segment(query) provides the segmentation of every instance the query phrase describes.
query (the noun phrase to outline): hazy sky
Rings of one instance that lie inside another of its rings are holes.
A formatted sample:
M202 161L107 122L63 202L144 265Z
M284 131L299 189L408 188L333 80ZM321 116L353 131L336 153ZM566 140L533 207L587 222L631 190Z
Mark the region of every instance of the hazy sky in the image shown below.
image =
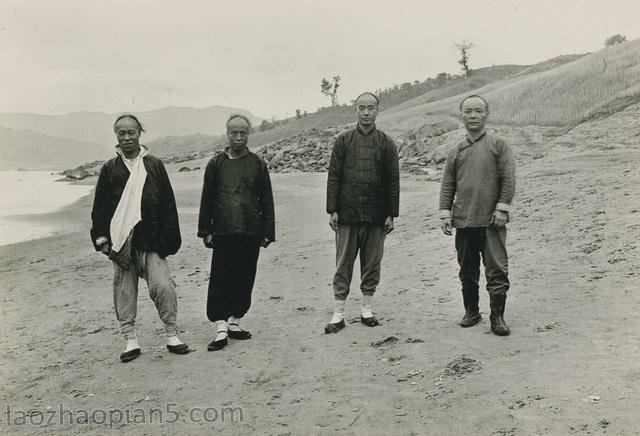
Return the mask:
M146 110L168 105L203 106L221 105L245 108L262 117L293 115L296 108L312 111L330 102L320 94L320 78L341 75L340 102L348 102L362 91L459 71L453 41L466 40L474 43L470 61L472 68L497 64L531 64L559 55L600 50L606 37L619 32L631 40L640 37L640 0L546 0L366 1L254 0L200 1L4 0L0 1L0 112L65 113L79 111L103 111Z

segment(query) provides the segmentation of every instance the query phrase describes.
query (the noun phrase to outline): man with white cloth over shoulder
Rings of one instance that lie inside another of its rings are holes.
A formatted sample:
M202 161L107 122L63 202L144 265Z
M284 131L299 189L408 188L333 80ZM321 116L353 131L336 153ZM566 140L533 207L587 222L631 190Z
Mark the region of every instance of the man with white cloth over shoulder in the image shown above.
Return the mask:
M128 362L138 357L141 352L134 330L137 310L138 278L143 277L147 282L150 295L165 326L168 351L177 354L187 354L191 349L177 337L177 298L174 284L165 258L177 252L181 244L181 239L175 198L166 170L161 160L149 154L148 149L139 143L140 134L145 130L134 115L126 114L115 119L114 128L118 141L116 149L118 156L106 162L102 167L97 184L92 212L91 236L95 249L105 254L113 261L114 269L113 295L116 314L123 334L127 342L125 351L120 355L121 362Z

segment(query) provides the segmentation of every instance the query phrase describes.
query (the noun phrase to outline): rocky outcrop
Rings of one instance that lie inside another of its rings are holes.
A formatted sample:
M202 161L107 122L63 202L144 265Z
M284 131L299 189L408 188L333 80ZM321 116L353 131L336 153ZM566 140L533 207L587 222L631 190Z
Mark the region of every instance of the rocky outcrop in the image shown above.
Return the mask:
M263 158L272 172L318 172L327 171L334 142L338 135L349 128L349 125L341 127L331 127L323 130L313 129L307 130L264 146L256 152L259 156Z
M100 160L95 161L83 164L73 169L68 169L61 172L60 174L71 180L81 180L87 177L93 176L97 176L99 173L104 161Z
M299 171L304 172L327 171L334 142L338 135L351 127L341 126L321 130L313 129L307 130L264 146L256 153L267 162L271 172L290 172ZM408 131L396 138L400 162L401 171L437 178L439 166L445 159L447 151L455 141L461 138L463 134L449 134L458 128L458 124L447 120L440 121L429 124L424 124L414 131Z

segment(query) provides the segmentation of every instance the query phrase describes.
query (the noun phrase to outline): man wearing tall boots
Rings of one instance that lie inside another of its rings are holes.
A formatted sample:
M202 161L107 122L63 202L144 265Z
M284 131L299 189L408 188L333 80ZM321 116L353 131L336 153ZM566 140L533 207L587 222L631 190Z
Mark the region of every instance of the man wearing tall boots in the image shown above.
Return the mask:
M326 211L330 216L329 225L336 233L336 272L333 279L334 311L331 320L325 327L325 333L336 333L345 327L344 316L346 300L349 293L355 259L360 254L362 304L360 321L366 326L373 327L379 324L372 311L372 299L379 282L385 237L394 229L394 219L399 214L399 167L397 150L392 139L376 128L375 121L379 106L378 98L374 94L367 92L360 95L355 102L357 118L356 127L340 135L335 142L328 171Z
M480 257L484 264L491 311L490 317L491 329L495 335L508 336L511 332L504 319L505 304L510 283L508 277L508 261L506 247L506 225L509 221L510 206L515 190L515 164L510 147L500 138L485 131L485 125L489 112L489 105L485 99L477 95L471 95L463 100L459 107L462 121L466 129L466 137L449 152L444 170L439 201L441 228L446 235L452 235L452 228L456 229L455 241L465 312L464 316L460 323L461 327L470 327L480 322L479 296Z
M220 350L226 346L229 338L243 340L251 338L251 333L240 328L240 321L250 308L252 291L255 279L260 247L266 248L275 238L274 206L270 178L266 163L258 156L250 151L247 146L251 127L250 121L244 115L232 115L227 122L228 147L210 160L206 168L201 200L198 228L198 236L202 238L205 246L213 249L207 304L207 317L216 325L216 336L207 347L209 351Z

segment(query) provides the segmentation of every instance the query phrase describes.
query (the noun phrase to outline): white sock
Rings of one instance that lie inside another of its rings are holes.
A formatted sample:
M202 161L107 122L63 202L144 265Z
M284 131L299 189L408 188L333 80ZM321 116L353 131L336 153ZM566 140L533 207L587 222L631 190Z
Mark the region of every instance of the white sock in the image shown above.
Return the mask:
M340 322L344 320L344 315L346 303L346 300L334 299L334 312L332 318L330 322L331 324L335 324Z
M228 319L229 328L227 328L231 331L242 331L242 330L239 325L242 318L239 318L232 316Z
M167 344L172 346L176 346L182 344L183 342L175 335L173 336L168 336L167 339Z
M127 339L125 352L132 351L130 350L138 349L140 348L138 342L136 338L130 338L132 339Z
M364 318L369 318L373 317L372 310L372 300L373 296L371 295L367 295L363 294L362 304L361 309L361 316Z
M216 328L217 334L215 338L215 341L223 340L227 338L228 334L227 335L228 329L228 324L225 320L220 320L215 322L216 324Z

